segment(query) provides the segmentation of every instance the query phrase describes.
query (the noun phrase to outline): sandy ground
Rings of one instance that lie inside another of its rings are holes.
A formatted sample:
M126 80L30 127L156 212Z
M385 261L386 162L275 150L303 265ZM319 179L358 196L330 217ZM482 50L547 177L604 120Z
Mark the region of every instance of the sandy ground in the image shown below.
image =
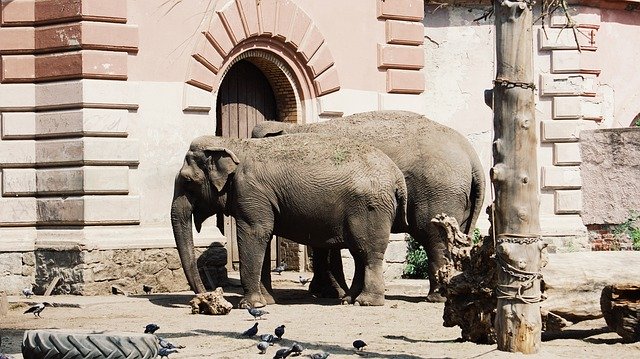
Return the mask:
M67 331L121 331L142 333L146 324L155 323L161 327L156 334L186 347L179 352L171 355L169 359L190 358L272 358L279 347L291 345L295 341L305 348L303 356L320 351L330 352L330 358L521 358L640 358L640 343L624 344L616 334L608 331L603 319L580 323L561 335L544 339L540 354L524 355L497 351L496 346L456 342L460 334L459 328L446 328L442 326L443 305L424 302L427 288L424 281L398 280L387 284L386 304L381 307L342 306L335 300L320 300L310 297L304 287L294 281L299 273L289 273L274 279L279 304L268 306L269 314L259 321L259 334L272 333L275 327L281 324L286 325L286 332L282 341L269 348L266 354L260 356L256 347L258 338L240 338L239 334L253 325L254 320L246 310L234 309L226 316L191 315L188 302L193 297L192 293L154 294L147 296L107 296L99 297L55 296L46 298L57 306L44 310L41 320L30 314L23 314L27 304L42 301L42 297L27 298L9 297L11 310L7 317L0 318L1 352L21 359L20 348L23 332L30 329L59 329ZM236 305L241 289L236 286L225 287L225 297ZM352 346L354 339L363 339L368 345L363 352L356 352Z

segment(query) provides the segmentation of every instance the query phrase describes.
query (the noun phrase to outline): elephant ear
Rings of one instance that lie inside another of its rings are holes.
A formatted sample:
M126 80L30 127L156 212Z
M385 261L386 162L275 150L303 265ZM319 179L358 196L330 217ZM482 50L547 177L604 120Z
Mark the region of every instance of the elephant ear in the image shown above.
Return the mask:
M219 147L212 147L203 151L206 159L206 169L208 172L212 183L219 192L226 184L230 175L234 173L239 163L240 163L236 155L231 151L225 148Z

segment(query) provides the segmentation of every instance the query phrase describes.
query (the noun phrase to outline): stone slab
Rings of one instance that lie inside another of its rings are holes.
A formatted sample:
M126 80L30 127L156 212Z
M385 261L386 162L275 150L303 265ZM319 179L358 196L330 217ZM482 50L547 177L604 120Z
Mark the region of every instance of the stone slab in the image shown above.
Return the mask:
M582 209L582 190L554 190L555 204L555 214L578 214Z
M597 77L592 74L543 74L540 76L541 86L541 96L596 96L597 86Z
M541 171L542 182L541 184L543 189L578 189L582 186L582 182L580 174L580 167L568 167L546 166L542 166Z
M573 166L581 164L580 145L576 142L571 143L553 143L553 164L557 166Z

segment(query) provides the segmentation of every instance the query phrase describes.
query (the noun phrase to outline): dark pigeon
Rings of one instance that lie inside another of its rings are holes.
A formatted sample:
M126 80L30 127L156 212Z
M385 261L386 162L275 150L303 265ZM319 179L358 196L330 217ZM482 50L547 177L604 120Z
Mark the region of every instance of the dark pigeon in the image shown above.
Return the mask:
M268 311L259 309L257 308L247 308L248 312L255 318L253 319L261 319L262 316L269 313Z
M257 348L260 350L260 354L262 354L266 353L266 351L270 344L269 343L265 341L262 341L257 344Z
M152 294L151 293L153 289L154 288L148 285L144 284L143 286L143 290L146 295Z
M304 349L301 345L295 342L294 342L291 347L291 351L294 356L300 355Z
M275 340L275 339L274 335L270 334L266 333L268 334L262 334L260 337L261 341L267 342L269 345L273 345Z
M242 336L251 337L255 336L257 334L258 330L258 323L255 323L252 327L248 329L244 332L243 331Z
M158 351L158 356L160 356L160 358L168 358L168 357L170 354L178 352L178 349L176 348L164 348L160 347Z
M299 282L303 285L305 285L311 281L311 278L304 278L301 276L299 276Z
M145 329L144 333L153 334L160 328L159 326L153 323L152 323L145 325Z
M290 355L292 352L291 348L285 347L283 348L278 350L274 356L273 359L283 359Z
M363 350L361 349L368 345L363 341L358 339L353 342L353 347L357 349L358 350Z
M282 339L283 334L284 336L285 329L285 325L279 325L274 331L275 335L279 338L277 339Z

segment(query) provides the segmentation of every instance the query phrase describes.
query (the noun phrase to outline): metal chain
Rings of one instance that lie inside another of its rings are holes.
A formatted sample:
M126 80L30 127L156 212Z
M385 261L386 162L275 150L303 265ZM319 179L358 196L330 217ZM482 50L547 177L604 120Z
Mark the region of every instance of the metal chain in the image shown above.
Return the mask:
M535 91L536 87L534 83L530 83L514 81L507 80L507 79L498 78L493 81L494 85L498 85L502 87L509 88L513 88L517 87L525 89L531 89Z
M502 236L498 236L496 243L500 244L501 243L505 243L524 244L522 245L528 244L532 244L539 241L542 241L542 238L537 236L535 237L518 237Z
M514 267L507 262L498 254L496 258L501 270L506 273L517 279L520 283L513 285L508 285L500 284L496 287L497 297L499 299L519 300L527 304L533 304L545 300L541 293L534 295L524 295L523 292L527 289L532 287L535 280L540 279L543 277L541 272L531 272L522 270ZM524 240L533 243L532 238L508 238L512 240ZM536 236L536 242L538 239Z

